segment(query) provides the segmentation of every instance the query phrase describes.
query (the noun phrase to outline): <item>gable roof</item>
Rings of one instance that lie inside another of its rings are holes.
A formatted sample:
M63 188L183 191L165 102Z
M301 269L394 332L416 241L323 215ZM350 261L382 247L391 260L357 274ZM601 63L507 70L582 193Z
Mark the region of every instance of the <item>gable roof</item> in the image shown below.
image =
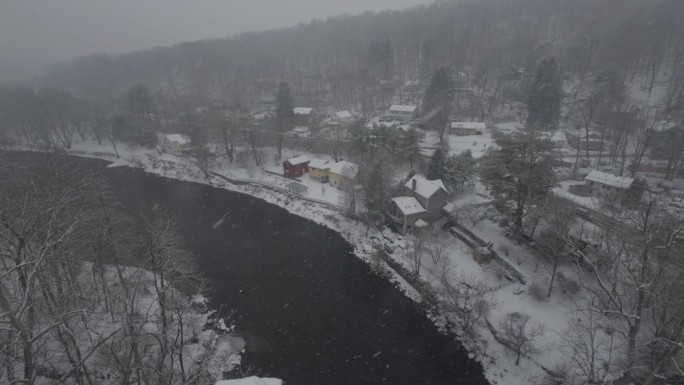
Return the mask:
M391 199L400 211L405 215L411 215L426 212L426 211L419 201L413 197L396 197Z
M335 113L337 117L343 119L352 117L352 115L349 111L345 110L344 111L340 111L336 112Z
M413 181L416 180L416 188L415 193L419 195L424 198L428 199L434 195L437 191L442 190L448 194L448 191L445 186L441 180L435 180L431 181L421 175L417 174L410 179L405 183L405 187L411 190L413 189Z
M346 161L339 161L341 162L334 163L330 165L330 172L339 175L344 176L348 178L353 178L357 175L358 167L356 164Z
M453 129L459 128L468 129L485 130L486 126L484 122L451 122L450 127Z
M309 158L306 156L299 156L289 159L288 159L285 161L289 163L292 165L297 165L305 163L310 162Z
M392 105L389 110L389 111L406 112L413 112L416 110L417 106L409 105Z
M627 189L631 186L635 179L632 178L616 176L602 171L592 170L585 178L585 180L594 182L623 189Z
M330 167L330 162L315 158L310 160L309 167L310 167L323 170L331 168Z
M313 108L295 107L293 110L293 112L297 115L308 115L312 112Z

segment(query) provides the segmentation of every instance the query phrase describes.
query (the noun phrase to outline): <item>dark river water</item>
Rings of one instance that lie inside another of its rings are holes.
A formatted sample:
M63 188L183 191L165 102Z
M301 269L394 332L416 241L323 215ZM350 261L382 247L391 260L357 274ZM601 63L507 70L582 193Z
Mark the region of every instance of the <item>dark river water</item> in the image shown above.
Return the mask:
M400 292L389 282L373 274L367 265L352 254L352 247L336 232L294 215L279 207L246 195L202 185L147 175L137 170L119 167L105 170L119 199L131 210L139 204L158 204L168 209L176 217L189 250L197 256L204 274L212 283L211 306L236 311L236 330L246 338L247 350L242 359L243 366L252 366L258 375L281 378L289 385L314 384L486 384L480 364L468 359L466 352L455 340L439 333L434 325Z

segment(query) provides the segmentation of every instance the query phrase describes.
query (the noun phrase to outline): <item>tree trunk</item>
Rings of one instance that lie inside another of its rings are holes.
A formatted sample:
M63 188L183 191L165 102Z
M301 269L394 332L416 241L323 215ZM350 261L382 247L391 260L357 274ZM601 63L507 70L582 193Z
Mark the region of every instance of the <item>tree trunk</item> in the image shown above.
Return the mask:
M558 257L554 255L554 263L548 291L547 296L547 298L550 298L552 293L554 283L556 275L558 263Z

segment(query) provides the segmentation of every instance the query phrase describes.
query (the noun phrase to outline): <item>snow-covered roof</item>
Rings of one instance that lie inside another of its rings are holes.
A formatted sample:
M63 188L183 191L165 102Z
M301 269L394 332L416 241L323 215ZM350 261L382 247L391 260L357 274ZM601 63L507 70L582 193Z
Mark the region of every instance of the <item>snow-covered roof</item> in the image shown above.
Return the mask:
M189 144L191 139L187 136L180 134L165 134L166 138L171 142L173 142L181 144Z
M282 380L278 379L270 378L261 378L255 376L247 378L228 380L222 380L217 382L216 385L282 385Z
M300 126L293 128L291 131L294 133L309 133L310 131L310 129L308 127L304 126Z
M423 228L428 226L428 223L421 219L419 219L413 223L416 228Z
M413 189L413 181L416 180L416 186L415 193L427 199L433 196L437 191L441 189L448 193L448 191L441 180L435 180L431 181L421 175L415 174L410 180L406 182L404 186L409 189Z
M349 178L353 178L357 175L358 167L356 164L346 161L339 161L341 162L334 163L330 165L330 172L336 174L344 176Z
M293 109L294 113L298 115L308 115L312 112L313 108L312 108L297 107Z
M411 113L415 111L417 107L412 105L392 105L389 110L390 112L394 111L401 112L411 112Z
M634 178L616 176L602 171L592 170L585 178L585 180L594 182L623 189L627 189L631 186L634 181Z
M298 156L287 160L285 161L288 162L292 165L296 165L308 162L311 160L306 156Z
M484 122L451 122L451 128L454 129L459 128L468 129L485 130L486 126Z
M342 119L351 118L352 116L352 115L349 111L345 110L343 111L339 111L335 113L338 118Z
M329 169L330 167L330 162L315 158L310 160L309 166L310 168L323 169Z
M457 208L457 207L456 203L450 202L451 203L447 203L442 209L445 213L450 214L456 210Z
M419 201L413 197L396 197L391 199L396 205L399 210L405 215L411 215L426 212L425 208L421 205Z
M656 123L652 129L656 132L665 132L677 127L678 126L674 123L666 120L661 120Z

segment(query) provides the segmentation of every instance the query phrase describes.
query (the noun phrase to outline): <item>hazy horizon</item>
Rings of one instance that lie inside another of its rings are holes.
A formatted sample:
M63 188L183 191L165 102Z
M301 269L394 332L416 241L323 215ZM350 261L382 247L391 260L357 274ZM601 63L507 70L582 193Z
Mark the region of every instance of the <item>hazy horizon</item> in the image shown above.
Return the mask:
M0 50L2 57L0 64L0 82L7 82L31 80L49 65L83 55L98 53L120 53L196 40L226 37L240 33L281 28L341 14L356 14L368 11L380 11L388 9L399 9L431 2L431 0L347 0L343 2L336 0L228 0L199 0L191 2L183 0L151 0L143 2L128 0L97 2L86 0L24 0L3 3L0 7Z

